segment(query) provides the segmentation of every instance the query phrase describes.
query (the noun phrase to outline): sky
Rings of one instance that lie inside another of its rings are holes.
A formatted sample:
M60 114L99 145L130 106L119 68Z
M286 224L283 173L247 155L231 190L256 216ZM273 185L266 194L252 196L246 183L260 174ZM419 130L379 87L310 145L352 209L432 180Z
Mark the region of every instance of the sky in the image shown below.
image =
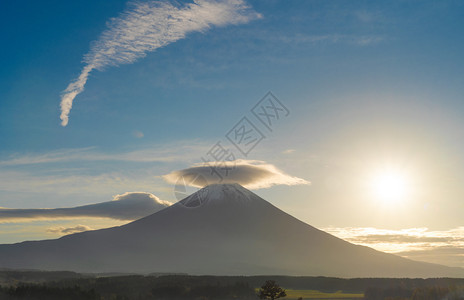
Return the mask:
M223 181L239 182L273 204L303 221L352 242L419 260L464 267L464 156L464 74L463 3L459 1L374 1L252 0L144 1L46 1L1 2L0 7L0 33L4 41L0 51L0 205L0 212L0 243L56 238L69 233L120 225L174 203L202 185L188 174L198 171L209 184L218 181L209 170L212 154L225 150L222 163L235 171ZM244 128L252 129L254 135L243 141L237 133ZM179 189L179 177L189 185L185 190Z

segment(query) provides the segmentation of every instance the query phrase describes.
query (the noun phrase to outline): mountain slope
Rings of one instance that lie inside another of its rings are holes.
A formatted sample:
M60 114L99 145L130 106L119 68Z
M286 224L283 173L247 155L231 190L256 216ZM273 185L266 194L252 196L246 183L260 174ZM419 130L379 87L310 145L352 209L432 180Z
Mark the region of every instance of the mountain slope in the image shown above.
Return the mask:
M414 261L349 243L302 222L280 210L258 196L237 184L208 186L174 205L146 217L123 226L69 235L56 240L26 242L10 245L0 245L0 267L19 268L31 268L51 270L70 270L82 272L177 272L195 274L234 275L271 274L292 275L317 275L351 277L419 277L464 276L464 270Z

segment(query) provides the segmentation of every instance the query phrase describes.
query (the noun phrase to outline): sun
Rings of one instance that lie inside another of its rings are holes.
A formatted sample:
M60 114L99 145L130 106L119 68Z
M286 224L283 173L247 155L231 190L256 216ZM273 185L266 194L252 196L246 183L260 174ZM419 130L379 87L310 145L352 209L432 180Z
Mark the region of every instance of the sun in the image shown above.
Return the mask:
M401 201L405 199L409 192L409 184L407 176L402 172L398 170L393 170L383 170L379 172L372 177L371 186L375 197L379 200L383 202L391 203L395 203Z

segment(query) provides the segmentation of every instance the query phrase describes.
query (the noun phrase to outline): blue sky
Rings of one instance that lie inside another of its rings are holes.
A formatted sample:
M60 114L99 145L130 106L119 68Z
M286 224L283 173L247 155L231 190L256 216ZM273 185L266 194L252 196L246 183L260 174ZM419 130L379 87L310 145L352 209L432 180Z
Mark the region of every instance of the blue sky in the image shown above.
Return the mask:
M110 19L134 8L125 1L60 1L1 3L0 32L5 42L0 49L0 208L49 208L77 206L107 201L127 192L146 192L168 201L175 202L174 187L161 176L201 163L201 157L244 116L253 117L249 111L268 91L272 91L291 112L270 132L264 130L266 137L245 159L261 161L276 167L283 174L310 181L311 185L279 185L254 191L274 204L310 224L350 238L347 233L359 234L359 228L378 228L392 234L450 235L456 243L441 245L415 244L405 250L435 250L453 246L458 256L464 254L464 245L459 240L462 229L464 163L463 159L464 75L463 3L456 1L280 1L236 1L246 7L247 20L237 23L235 17L222 24L192 32L127 64L91 71L83 92L76 96L66 128L60 125L60 102L63 92L85 67L84 57L111 25ZM45 228L83 225L95 228L121 224L116 220L82 219L0 224L0 242L55 237ZM387 203L370 191L370 181L386 168L405 175L409 194ZM464 266L463 260L445 263ZM173 3L177 7L185 7L185 2ZM406 231L410 228L423 228L427 230ZM415 251L416 258L425 253Z

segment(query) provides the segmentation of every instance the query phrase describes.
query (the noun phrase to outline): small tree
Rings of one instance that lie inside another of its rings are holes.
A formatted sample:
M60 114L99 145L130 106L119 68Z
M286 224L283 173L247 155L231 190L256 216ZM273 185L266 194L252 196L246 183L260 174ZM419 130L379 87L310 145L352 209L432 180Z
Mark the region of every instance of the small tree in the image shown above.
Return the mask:
M280 287L274 280L267 280L264 285L259 289L258 296L261 299L269 299L273 300L287 296L285 290Z

